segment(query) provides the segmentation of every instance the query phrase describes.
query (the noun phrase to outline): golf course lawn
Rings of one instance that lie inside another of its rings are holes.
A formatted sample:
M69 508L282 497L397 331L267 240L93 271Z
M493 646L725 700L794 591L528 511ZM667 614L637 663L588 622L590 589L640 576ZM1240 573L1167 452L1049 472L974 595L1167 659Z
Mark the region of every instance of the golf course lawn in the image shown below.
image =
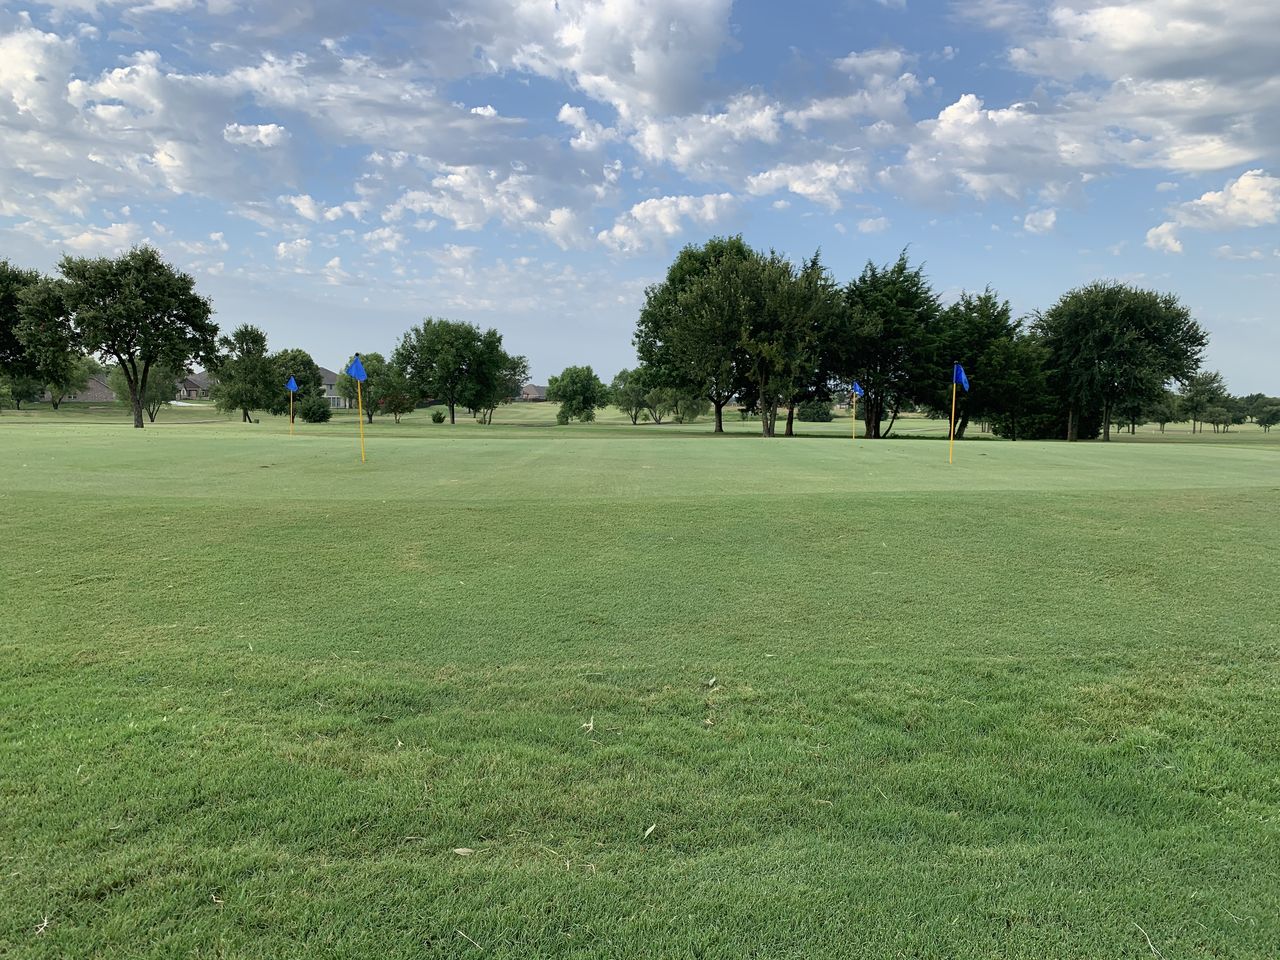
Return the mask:
M1280 955L1280 436L1230 442L1013 443L965 440L948 467L945 441L848 441L848 421L800 427L809 436L763 441L735 417L721 438L704 422L667 429L612 420L594 425L374 423L362 466L351 416L321 426L243 425L188 407L139 432L118 417L0 414L0 955L8 957L600 957L1273 958Z

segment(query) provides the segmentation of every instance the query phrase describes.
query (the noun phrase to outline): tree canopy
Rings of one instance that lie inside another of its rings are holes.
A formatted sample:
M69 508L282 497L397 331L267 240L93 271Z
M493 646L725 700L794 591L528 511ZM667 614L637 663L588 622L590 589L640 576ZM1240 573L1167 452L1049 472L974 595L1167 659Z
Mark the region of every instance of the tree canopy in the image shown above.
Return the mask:
M165 379L186 370L193 361L207 366L215 357L218 330L209 300L195 292L193 278L170 265L152 248L143 245L115 258L81 258L66 256L60 261L62 314L67 340L81 350L116 362L133 410L135 427L141 428L152 370L163 369Z
M564 425L575 419L585 422L594 421L596 410L608 404L608 389L600 380L590 366L569 366L560 375L551 377L548 384L547 400L561 403L557 416L557 423Z

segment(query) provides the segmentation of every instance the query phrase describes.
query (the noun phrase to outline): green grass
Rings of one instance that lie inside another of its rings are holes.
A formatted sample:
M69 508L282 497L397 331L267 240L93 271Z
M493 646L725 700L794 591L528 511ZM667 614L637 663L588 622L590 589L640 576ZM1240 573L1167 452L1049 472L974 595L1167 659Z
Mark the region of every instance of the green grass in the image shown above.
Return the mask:
M352 417L288 434L278 419L247 428L195 407L163 412L156 427L134 432L110 412L0 414L0 610L0 955L22 957L1154 957L1275 958L1280 941L1279 550L1280 442L1083 444L963 442L949 468L943 443L841 441L849 421L805 426L806 438L761 441L734 419L730 437L709 437L708 426L547 425L548 406L506 407L493 427L376 423L369 432L370 463L359 464Z

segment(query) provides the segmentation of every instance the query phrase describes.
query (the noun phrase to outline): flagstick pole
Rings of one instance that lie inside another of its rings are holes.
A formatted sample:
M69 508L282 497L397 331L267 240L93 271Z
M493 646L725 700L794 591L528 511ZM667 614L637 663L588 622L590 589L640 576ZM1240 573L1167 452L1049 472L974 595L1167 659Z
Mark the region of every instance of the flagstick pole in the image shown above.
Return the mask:
M951 411L951 420L949 442L949 464L953 463L953 457L955 433L955 419L957 388L953 372L953 393Z
M362 397L361 382L357 380L358 410L358 417L362 463L366 462L363 422Z
M290 391L290 436L294 436L294 391Z
M857 419L856 408L856 394L851 392L850 396L851 400L851 417L852 421L851 432L851 439L856 442L856 423Z

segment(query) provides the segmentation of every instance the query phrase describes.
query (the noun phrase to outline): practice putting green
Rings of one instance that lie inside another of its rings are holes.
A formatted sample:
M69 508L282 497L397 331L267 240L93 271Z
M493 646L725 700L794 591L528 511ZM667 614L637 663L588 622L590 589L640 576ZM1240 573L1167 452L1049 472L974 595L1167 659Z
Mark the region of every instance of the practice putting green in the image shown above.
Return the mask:
M0 610L0 955L23 957L1153 957L1275 958L1280 947L1280 547L1280 438L1234 443L961 443L951 468L941 441L847 442L844 423L801 426L810 437L710 436L706 422L670 430L610 422L561 428L524 424L375 423L362 468L350 417L290 437L279 419L248 427L189 409L141 432L104 417L0 414Z

